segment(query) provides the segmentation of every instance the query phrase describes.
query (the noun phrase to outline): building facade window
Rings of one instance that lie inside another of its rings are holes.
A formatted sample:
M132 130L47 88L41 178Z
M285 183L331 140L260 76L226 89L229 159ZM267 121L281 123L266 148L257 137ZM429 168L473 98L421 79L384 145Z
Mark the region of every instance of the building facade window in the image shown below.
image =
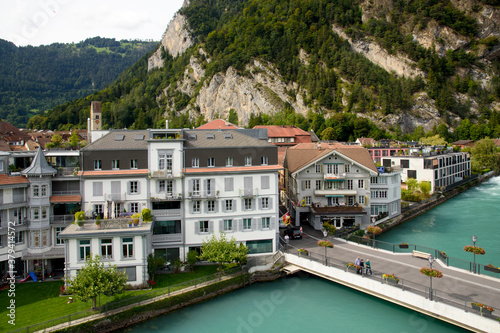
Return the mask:
M208 233L209 231L209 221L203 220L205 221L199 221L200 234L201 233Z
M131 237L129 238L122 238L122 258L133 258L134 254L134 245L133 238Z
M42 219L46 219L47 217L47 207L41 207L41 215Z
M215 167L215 158L213 157L209 157L207 160L207 167Z
M261 165L268 165L268 156L262 156L261 159Z
M251 166L252 164L252 157L250 156L245 156L245 166Z
M167 180L165 184L166 185L166 189L165 190L168 195L173 195L173 180Z
M33 221L34 220L39 220L40 218L40 208L38 207L34 207L32 210Z
M101 170L102 168L102 160L94 160L94 170Z
M315 172L318 173L322 173L322 165L320 164L316 164L315 167Z
M66 228L64 227L55 227L55 243L56 245L60 245L64 244L64 240L59 237L59 234Z
M312 196L305 196L305 204L307 205L311 205L312 200L311 197Z
M226 166L228 167L232 167L233 165L233 157L226 157Z
M131 159L130 162L130 169L138 169L138 160L136 159Z
M207 202L207 211L210 212L215 212L215 202L214 200L210 200L208 201Z
M322 181L320 180L316 180L315 183L315 190L321 190L322 188Z
M39 197L39 187L38 185L34 185L32 188L32 191L33 197Z
M130 181L129 184L129 193L132 194L138 194L138 181Z
M135 202L131 202L133 203L130 203L130 212L134 213L138 213L139 211L139 203Z
M243 230L251 230L252 228L252 219L250 218L244 218L243 221Z
M364 189L364 180L358 180L358 188L363 189Z
M81 261L85 261L88 255L89 256L91 252L91 247L90 240L79 240L79 260Z
M195 196L199 196L200 194L200 179L193 179L192 182L192 195Z
M165 192L166 187L165 184L165 180L159 180L158 183L158 192Z
M233 210L233 200L225 200L225 210L228 212L232 212Z
M112 160L112 164L111 168L115 170L118 169L119 169L119 160Z
M348 190L352 190L353 188L353 180L347 180L347 188Z
M234 190L234 179L232 178L224 178L224 191L226 192L230 192Z
M15 244L25 243L24 242L24 232L22 231L18 232L16 232L15 235Z
M102 239L100 240L101 244L101 258L104 259L112 259L112 239Z
M350 171L350 169L351 165L349 164L345 164L344 167L344 172L349 173Z
M358 202L359 204L363 204L364 206L365 202L365 196L361 195L358 197Z
M47 195L47 187L48 189L47 185L42 185L41 188L41 195L42 197L46 197Z
M310 189L311 187L311 181L309 180L304 180L304 189Z
M244 210L252 210L252 199L250 198L245 198L244 201Z
M227 219L223 220L223 230L227 232L228 231L233 231L233 223L232 219Z
M199 166L199 158L195 157L196 158L192 158L192 167L194 168L198 168Z
M271 208L269 206L269 199L268 197L265 197L261 198L261 209L267 209Z
M201 202L198 200L196 200L192 202L193 213L199 213L201 212L200 205Z
M262 217L261 221L262 223L261 225L262 229L270 229L270 217Z

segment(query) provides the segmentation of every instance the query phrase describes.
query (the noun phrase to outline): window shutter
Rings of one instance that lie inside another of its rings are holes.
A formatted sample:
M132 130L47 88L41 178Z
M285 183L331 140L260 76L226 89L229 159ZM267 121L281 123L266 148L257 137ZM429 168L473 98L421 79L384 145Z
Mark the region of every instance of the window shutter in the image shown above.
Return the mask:
M141 189L140 188L141 183L138 179L137 184L137 194L140 194L141 193Z
M210 183L210 188L212 192L213 195L217 194L216 193L216 183L214 178L210 178L212 179L209 179Z
M303 179L301 182L301 190L305 190L305 182Z
M195 234L200 234L200 223L201 222L197 221L195 223Z
M274 209L273 204L273 197L269 197L268 200L269 209Z
M219 220L219 232L223 232L224 230L224 222L223 220Z
M130 188L131 190L131 182L129 182L131 181L127 182L127 194L130 194L131 193Z
M276 220L274 216L270 218L270 229L276 229L275 223L276 225Z
M224 178L225 187L225 191L227 192L235 190L234 189L234 187L233 178Z
M189 206L189 213L192 214L194 213L193 207L194 203L194 201L191 201L189 204L190 208Z
M193 190L193 180L189 180L189 183L188 192L191 192L192 194Z
M257 218L252 218L251 221L252 224L251 229L254 230L259 230L258 225L258 223L259 219Z
M213 233L214 231L214 221L210 220L209 223L209 227L208 229L209 233Z
M237 209L236 208L236 200L234 199L232 199L232 210L234 213Z
M218 213L219 209L218 211L219 204L219 201L217 200L215 200L214 203L214 212L217 213Z
M269 176L261 176L261 189L267 189L271 188L269 186Z
M160 191L160 187L159 183L160 185L160 180L157 180L156 183L156 192L159 193Z
M226 211L226 200L225 200L221 202L223 203L222 204L221 211L225 213Z
M238 219L234 221L235 223L235 231L242 231L243 229L243 223L242 219Z
M203 187L202 191L203 191L202 193L208 194L207 192L209 180L208 179L204 179L206 180L203 180Z
M263 209L263 204L262 206L263 198L258 198L258 209L261 210Z
M205 211L203 212L208 213L208 201L205 201L202 203L203 205L202 211Z
M177 192L176 191L176 185L175 187L176 181L174 180L172 180L172 195L175 196Z

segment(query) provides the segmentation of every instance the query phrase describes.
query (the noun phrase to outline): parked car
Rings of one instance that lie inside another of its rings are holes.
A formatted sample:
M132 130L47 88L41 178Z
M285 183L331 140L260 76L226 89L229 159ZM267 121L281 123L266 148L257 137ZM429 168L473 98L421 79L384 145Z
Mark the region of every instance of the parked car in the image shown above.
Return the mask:
M289 226L285 229L284 234L287 235L288 235L290 239L302 239L302 227L299 227Z

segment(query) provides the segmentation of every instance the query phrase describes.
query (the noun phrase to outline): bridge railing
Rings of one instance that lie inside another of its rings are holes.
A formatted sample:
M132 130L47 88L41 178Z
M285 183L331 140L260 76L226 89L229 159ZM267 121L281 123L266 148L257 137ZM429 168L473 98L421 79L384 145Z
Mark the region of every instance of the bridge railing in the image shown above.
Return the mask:
M415 244L398 244L390 243L374 239L375 240L354 235L350 235L346 240L369 247L386 250L395 253L412 253L414 250L431 254L436 259L438 259L446 265L466 270L474 273L486 275L500 279L500 270L488 267L482 264L476 263L461 259L447 256L440 250Z
M390 279L383 279L383 272L373 270L373 275L368 275L362 270L361 275L365 278L377 281L384 284L388 284L396 288L416 294L436 302L440 302L463 310L466 312L474 313L500 322L500 317L493 315L487 311L482 311L472 307L470 299L453 294L434 288L431 289L428 285L425 285L399 278L398 283L392 283ZM323 254L310 251L306 254L299 252L299 248L283 242L280 248L282 252L291 254L314 261L321 263L324 265L337 268L356 275L357 268L350 268L347 267L348 262L329 256L327 251L327 257Z

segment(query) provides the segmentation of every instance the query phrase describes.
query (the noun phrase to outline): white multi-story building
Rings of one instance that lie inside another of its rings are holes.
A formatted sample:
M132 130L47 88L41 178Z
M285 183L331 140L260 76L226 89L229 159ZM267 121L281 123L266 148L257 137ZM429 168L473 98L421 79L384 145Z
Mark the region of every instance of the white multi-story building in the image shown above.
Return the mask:
M146 284L148 279L147 270L147 257L151 252L151 233L152 223L143 223L142 220L138 226L129 226L130 219L126 218L119 219L114 219L102 220L101 224L97 226L94 220L87 221L80 227L75 224L71 224L59 235L65 242L65 257L66 261L65 272L65 278L71 278L75 277L77 273L85 264L86 258L90 255L99 255L102 262L106 265L116 265L118 270L126 273L128 278L127 283L133 285L141 285Z
M381 159L383 166L387 167L400 168L402 172L401 178L404 183L409 177L421 181L427 181L431 183L431 192L435 191L439 188L445 188L463 180L471 175L471 165L470 154L465 152L448 152L440 153L431 152L418 156L393 156Z
M370 206L372 222L379 223L387 219L389 219L401 214L401 170L393 170L389 168L380 167L378 176L370 177Z
M371 177L377 177L378 173L370 154L366 149L358 146L348 146L337 143L303 143L286 150L284 165L286 172L285 182L287 187L288 204L292 218L297 226L303 223L309 223L313 228L320 230L324 222L328 221L338 228L355 225L366 226L370 223L371 206L371 192L370 183Z
M249 247L249 254L270 253L276 251L278 242L278 232L277 221L279 213L278 206L278 171L282 168L278 165L277 147L263 140L243 134L245 131L233 130L218 131L210 130L184 131L184 193L186 197L184 201L185 241L186 249L198 249L211 233L223 232Z

